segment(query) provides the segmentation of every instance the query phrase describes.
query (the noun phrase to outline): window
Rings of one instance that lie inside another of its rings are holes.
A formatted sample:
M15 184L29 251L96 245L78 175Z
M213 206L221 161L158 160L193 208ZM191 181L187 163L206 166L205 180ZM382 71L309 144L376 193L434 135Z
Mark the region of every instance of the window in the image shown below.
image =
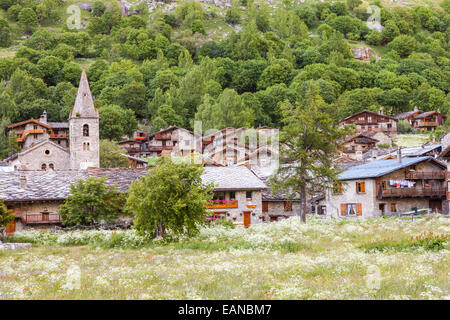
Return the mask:
M89 127L86 123L84 126L83 124L83 136L89 136Z
M230 192L230 200L235 200L236 198L235 192Z
M246 200L250 200L248 201L252 200L252 192L250 191L246 191Z
M45 155L50 155L50 149L49 151L48 149L44 151Z
M225 198L225 193L223 192L215 192L213 198L213 200L224 200Z
M341 204L341 216L353 216L357 215L358 216L362 216L362 204L360 203L347 203L345 204Z
M387 182L386 181L382 181L382 190L386 190L387 188Z
M356 192L359 193L365 193L365 182L363 181L361 182L356 182Z
M289 212L292 211L292 202L290 201L284 201L284 210L285 212Z
M342 184L340 183L335 183L333 186L333 193L337 195L342 194Z
M391 212L397 212L396 203L391 203Z
M52 163L50 163L49 166L50 169L54 170L54 164Z
M268 212L268 204L270 203L266 202L262 202L262 212Z
M386 212L385 211L385 205L386 204L382 203L380 204L379 205L379 209L381 212L382 213Z
M46 169L46 164L42 164L41 167L41 169L45 171Z

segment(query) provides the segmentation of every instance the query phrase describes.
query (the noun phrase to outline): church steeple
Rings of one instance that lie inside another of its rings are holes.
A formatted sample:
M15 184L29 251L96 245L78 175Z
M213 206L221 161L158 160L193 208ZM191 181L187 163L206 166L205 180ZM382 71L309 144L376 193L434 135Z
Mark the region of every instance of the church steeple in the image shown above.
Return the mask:
M72 170L86 169L89 167L99 167L99 116L98 112L95 108L85 70L83 70L74 107L69 117L70 143L70 166Z
M83 118L98 117L98 113L95 108L86 73L84 68L83 70L80 81L77 95L74 107L69 117L69 119L73 117L81 117Z

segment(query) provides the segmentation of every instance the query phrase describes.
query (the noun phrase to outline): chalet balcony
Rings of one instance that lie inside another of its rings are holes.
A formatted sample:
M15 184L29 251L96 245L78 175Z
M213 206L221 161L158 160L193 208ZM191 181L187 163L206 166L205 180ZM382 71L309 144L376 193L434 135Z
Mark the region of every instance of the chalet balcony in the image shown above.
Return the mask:
M61 221L60 214L42 213L40 214L31 214L29 215L27 214L19 216L22 221L26 224L37 224L56 223L60 223Z
M428 188L401 188L395 189L395 188L380 190L377 197L378 199L387 198L402 198L425 197L436 197L438 198L445 197L447 193L446 189L442 187L432 187Z
M154 152L157 151L155 152L166 150L172 150L173 148L173 146L150 146L149 150L150 152Z
M42 129L31 129L29 130L24 131L21 137L17 138L18 143L19 142L23 142L24 138L30 134L43 134L44 132L44 130Z
M141 151L140 148L136 147L127 147L125 148L128 153L130 154L135 153L139 153Z
M440 125L438 124L440 123L436 122L420 121L416 123L416 127L436 127Z
M437 179L441 180L445 179L446 172L445 171L441 171L439 172L406 172L405 177L407 179L415 180L430 179Z
M154 139L157 140L171 140L171 138L172 134L161 134L157 133L156 135L155 133Z
M211 209L233 208L238 208L238 200L210 200L206 206L206 208Z

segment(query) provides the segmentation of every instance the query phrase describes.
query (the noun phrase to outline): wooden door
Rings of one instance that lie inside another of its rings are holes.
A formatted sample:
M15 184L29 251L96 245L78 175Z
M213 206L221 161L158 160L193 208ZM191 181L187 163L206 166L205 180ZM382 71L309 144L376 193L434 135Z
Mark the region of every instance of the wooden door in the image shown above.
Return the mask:
M243 213L244 215L244 227L247 228L250 226L251 222L251 213L249 212L245 212Z
M8 235L12 235L15 231L16 227L15 225L15 221L13 221L7 225L6 226L6 234Z
M442 212L442 200L429 200L429 208L430 208L432 212L436 212L436 211L440 213Z

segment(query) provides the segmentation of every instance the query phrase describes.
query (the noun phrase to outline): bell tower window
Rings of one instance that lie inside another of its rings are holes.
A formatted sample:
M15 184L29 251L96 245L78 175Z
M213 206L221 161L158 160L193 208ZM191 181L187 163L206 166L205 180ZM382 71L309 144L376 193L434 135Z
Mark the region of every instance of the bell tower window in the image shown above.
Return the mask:
M89 127L86 123L84 126L83 124L83 136L87 136L85 137L89 136Z

